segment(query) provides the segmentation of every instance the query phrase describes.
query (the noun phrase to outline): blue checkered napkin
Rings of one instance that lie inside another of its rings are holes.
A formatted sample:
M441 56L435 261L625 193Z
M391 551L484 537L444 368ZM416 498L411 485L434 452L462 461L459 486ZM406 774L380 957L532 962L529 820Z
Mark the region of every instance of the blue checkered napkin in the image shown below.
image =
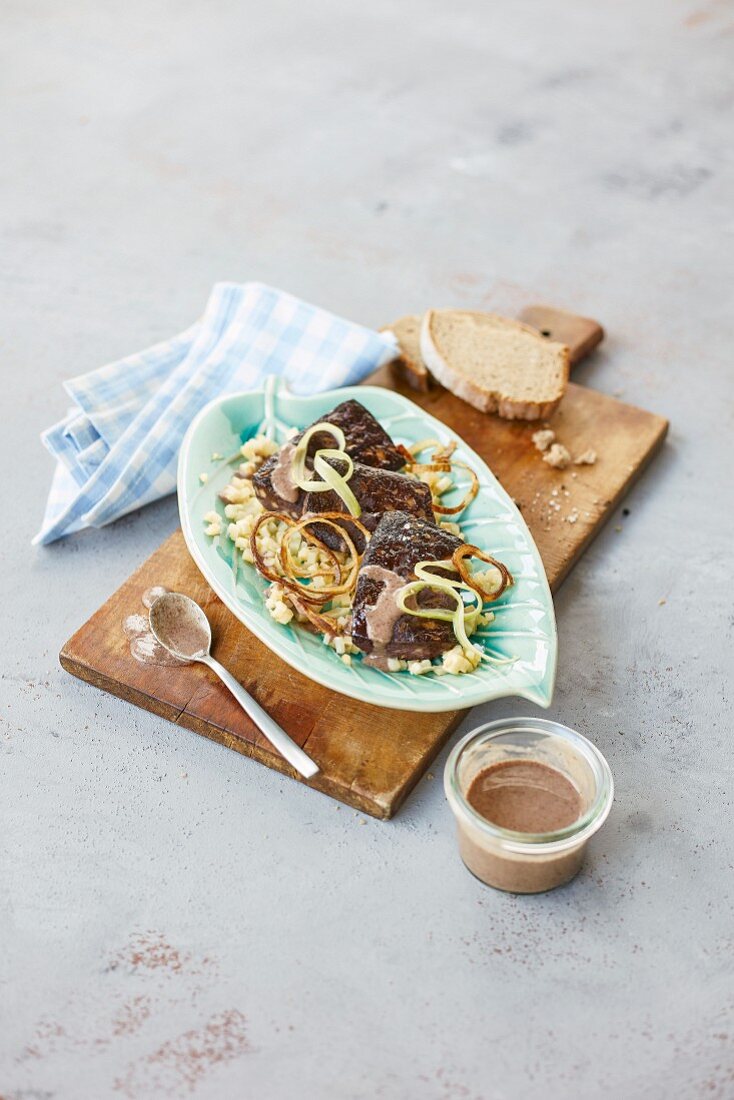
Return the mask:
M283 378L293 393L306 394L356 383L396 355L394 339L348 322L279 290L255 283L240 285L224 283L215 285L201 321L175 338L65 383L65 389L75 404L64 419L42 434L42 441L58 461L43 523L33 543L46 544L87 526L100 527L141 506L170 493L175 487L178 450L188 425L200 408L218 395L257 388L269 374Z

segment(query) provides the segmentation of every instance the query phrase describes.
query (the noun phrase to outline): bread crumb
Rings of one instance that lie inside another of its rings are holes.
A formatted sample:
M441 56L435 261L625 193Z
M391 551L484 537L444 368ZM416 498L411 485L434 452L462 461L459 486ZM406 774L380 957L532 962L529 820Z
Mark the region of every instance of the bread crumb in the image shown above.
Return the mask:
M203 472L199 474L199 480L201 484L205 484L208 482L209 478L207 473Z
M657 605L661 606L665 605L667 602L666 598L660 598Z
M554 431L549 429L541 429L532 434L532 440L536 448L542 452L546 451L555 440L556 436Z
M557 469L565 469L571 460L571 456L566 447L558 443L553 443L548 451L543 456L543 461Z
M543 452L543 459L555 468L564 469L572 460L574 465L594 465L597 460L597 453L590 447L573 459L565 446L557 441L556 434L552 429L541 429L532 434L532 441L538 451ZM576 477L575 472L571 476Z
M581 454L574 458L574 465L592 465L596 463L597 459L597 454L593 449L589 448Z

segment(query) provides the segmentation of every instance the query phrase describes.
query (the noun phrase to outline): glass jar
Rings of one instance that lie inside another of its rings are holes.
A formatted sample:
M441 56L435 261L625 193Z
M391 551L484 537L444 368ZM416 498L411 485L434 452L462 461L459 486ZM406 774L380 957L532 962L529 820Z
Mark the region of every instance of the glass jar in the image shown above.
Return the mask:
M557 722L538 718L500 719L483 725L465 736L452 751L445 768L445 791L456 821L460 854L467 868L485 884L513 893L535 893L549 890L568 882L580 869L588 840L603 824L611 810L614 788L612 772L600 751L583 735ZM504 761L536 762L558 770L579 793L581 812L577 820L556 832L534 833L518 832L495 825L480 815L467 800L467 793L472 782L481 771Z

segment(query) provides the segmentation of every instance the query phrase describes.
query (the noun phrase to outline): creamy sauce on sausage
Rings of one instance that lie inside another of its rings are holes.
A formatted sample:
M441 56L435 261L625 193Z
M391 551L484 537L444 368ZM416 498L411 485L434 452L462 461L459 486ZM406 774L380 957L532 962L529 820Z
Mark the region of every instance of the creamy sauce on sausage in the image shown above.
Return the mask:
M271 484L278 496L290 503L297 503L300 491L293 479L292 472L293 458L296 448L292 442L286 442L281 449L271 473Z
M396 598L397 592L405 586L406 581L396 573L378 565L368 565L362 567L360 575L383 585L373 606L367 606L364 613L368 637L378 649L387 645L392 639L394 625L403 613L398 606Z

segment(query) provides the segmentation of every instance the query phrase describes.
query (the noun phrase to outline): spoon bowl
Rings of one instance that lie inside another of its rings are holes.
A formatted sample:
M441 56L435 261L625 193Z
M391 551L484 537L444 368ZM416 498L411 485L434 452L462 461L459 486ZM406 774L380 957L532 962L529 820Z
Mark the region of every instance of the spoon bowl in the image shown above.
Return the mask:
M212 638L210 625L204 610L189 597L181 593L167 592L154 601L149 611L150 628L157 641L169 652L181 660L202 663L214 671L240 705L278 752L305 778L311 778L320 771L316 764L263 709L226 668L210 655Z
M180 593L170 592L162 595L155 601L150 609L149 615L150 629L161 645L178 658L193 661L209 654L212 639L210 624L202 608L189 597Z

